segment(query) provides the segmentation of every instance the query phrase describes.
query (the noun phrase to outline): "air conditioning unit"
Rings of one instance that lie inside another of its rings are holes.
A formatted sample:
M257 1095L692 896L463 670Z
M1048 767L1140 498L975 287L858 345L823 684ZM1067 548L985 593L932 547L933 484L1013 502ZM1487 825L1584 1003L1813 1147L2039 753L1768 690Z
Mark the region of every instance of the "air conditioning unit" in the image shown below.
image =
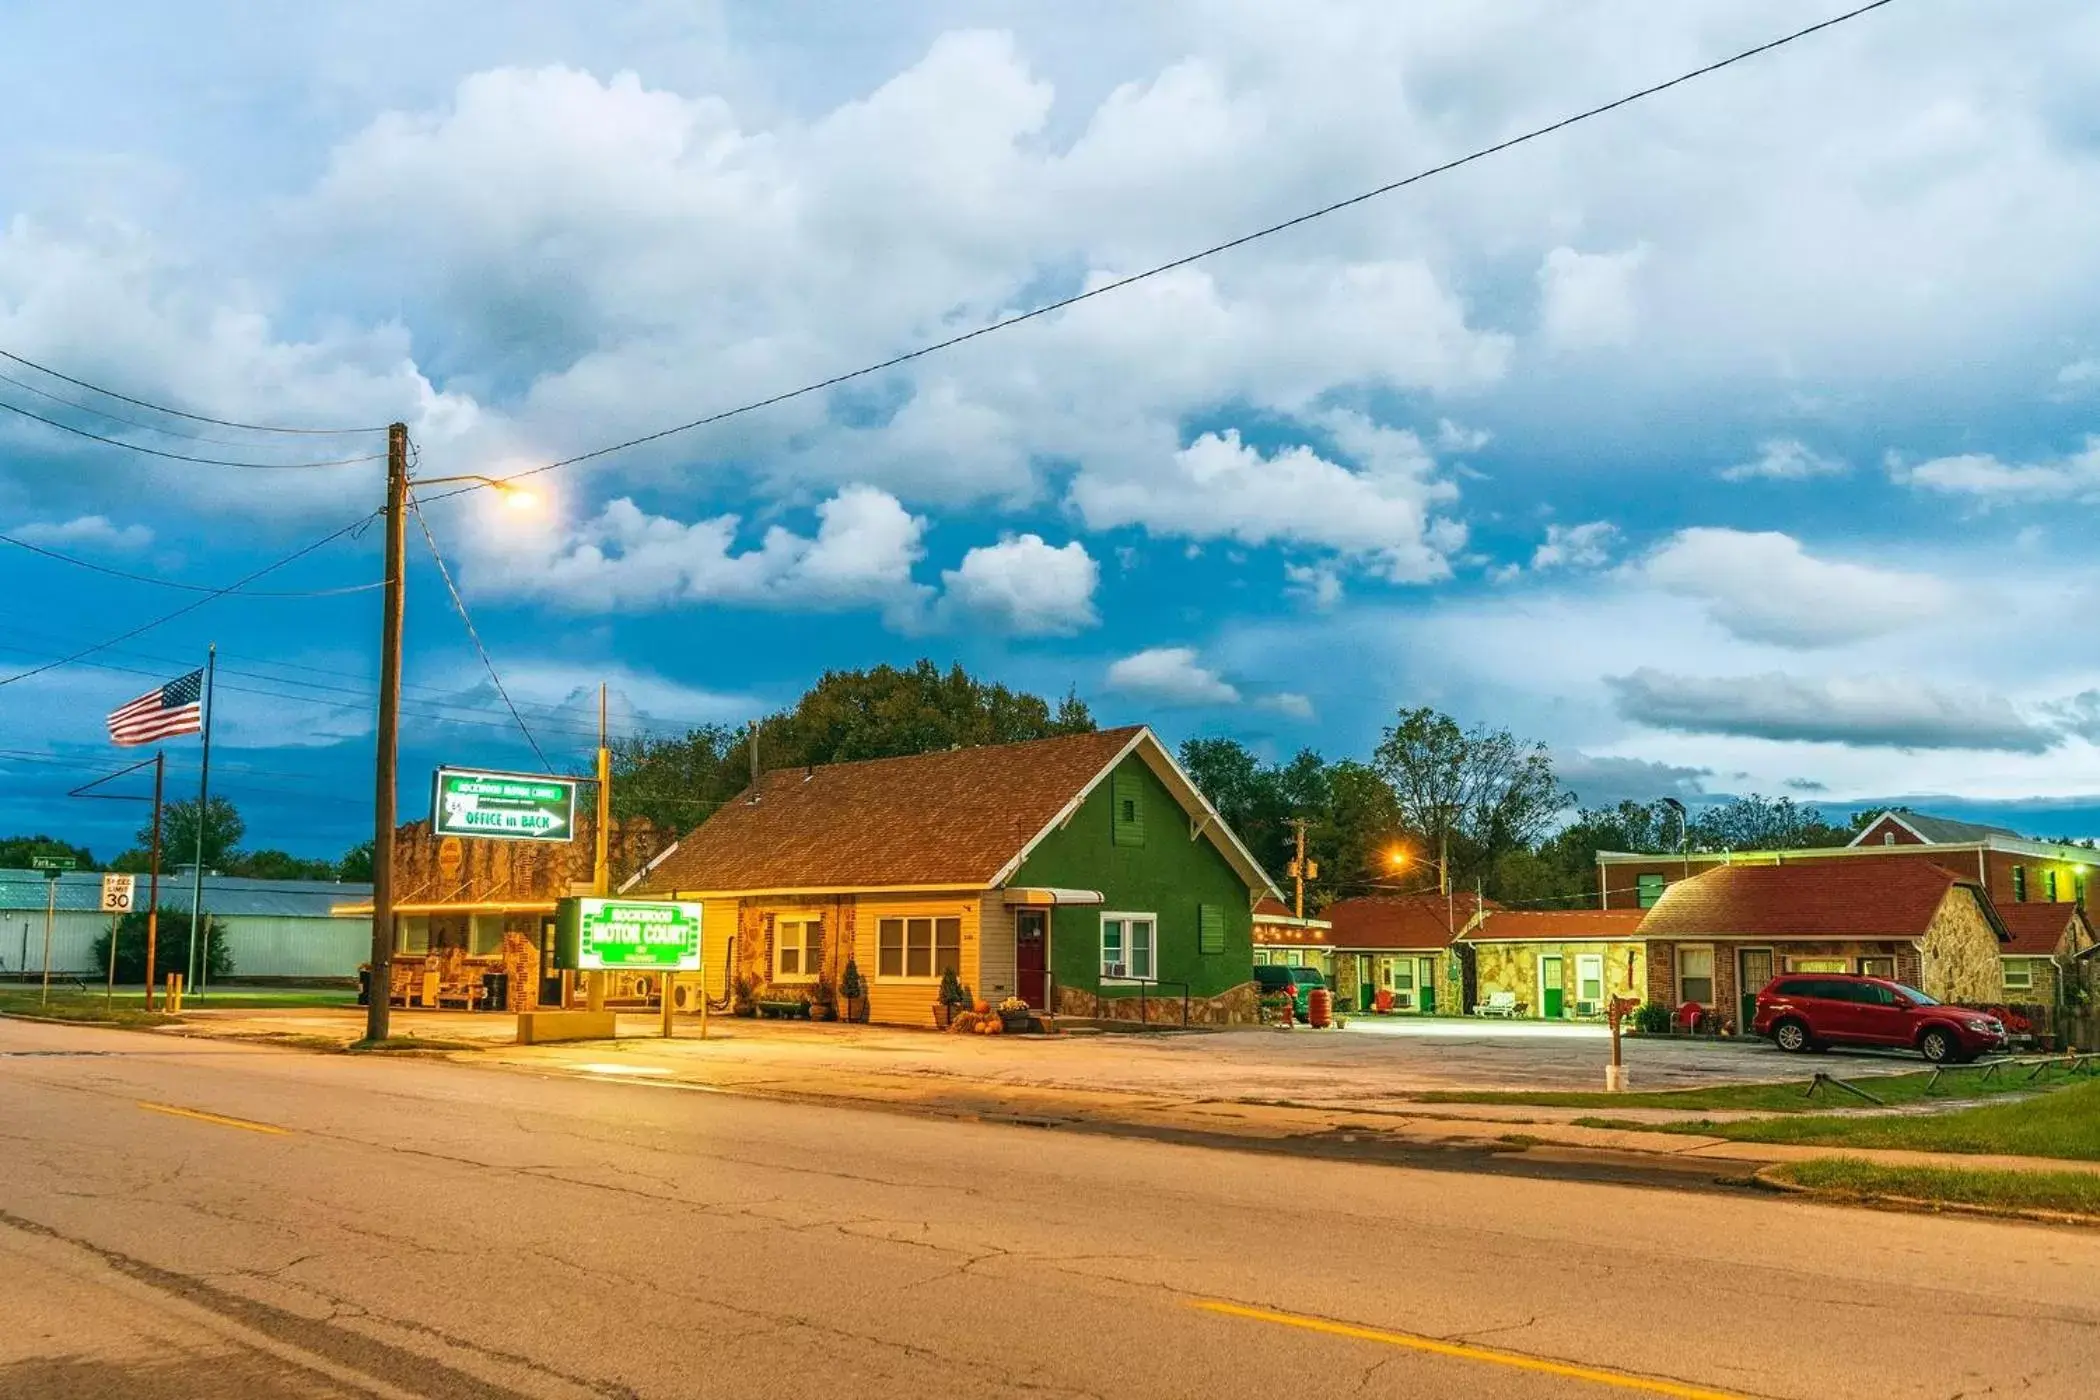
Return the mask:
M1576 1001L1575 1006L1575 1013L1577 1017L1595 1017L1603 1015L1603 1011L1600 1003L1591 1001Z
M1124 979L1127 975L1124 964L1114 964L1104 970L1104 977L1110 979Z

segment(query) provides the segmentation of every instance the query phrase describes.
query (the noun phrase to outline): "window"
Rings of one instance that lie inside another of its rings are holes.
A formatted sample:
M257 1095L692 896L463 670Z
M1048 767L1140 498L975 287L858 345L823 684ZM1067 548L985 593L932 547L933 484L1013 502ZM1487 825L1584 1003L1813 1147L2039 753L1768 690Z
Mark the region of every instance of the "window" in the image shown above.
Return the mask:
M1105 980L1157 981L1156 946L1156 917L1150 914L1106 913L1101 917L1100 977Z
M1303 952L1298 950L1290 950L1285 955L1285 962L1288 967L1301 967L1305 965Z
M1659 874L1642 874L1637 877L1637 894L1639 908L1651 908L1660 900L1667 883L1665 877Z
M1577 986L1576 995L1579 1003L1599 1004L1604 1000L1603 979L1603 955L1577 955Z
M2019 990L2030 990L2034 983L2032 962L2025 959L2006 959L2003 965L2003 984L2008 991Z
M878 977L925 981L937 979L947 970L960 971L961 919L954 917L881 918L878 923Z
M1198 925L1199 929L1198 952L1203 955L1222 954L1225 950L1225 929L1224 912L1222 906L1211 904L1203 904L1198 906Z
M2011 870L2013 898L2015 902L2025 902L2027 898L2027 880L2025 867L2020 865L2014 865Z
M1258 967L1270 965L1271 956L1268 950L1256 947L1253 960L1254 966Z
M487 956L501 954L504 932L504 915L498 914L472 914L469 920L469 954L476 956Z
M1112 843L1119 846L1143 846L1145 838L1143 791L1142 782L1138 775L1118 772L1111 778Z
M1890 957L1861 957L1859 961L1859 975L1889 979L1893 979L1895 974L1895 960Z
M400 944L396 951L408 954L427 954L430 949L430 919L426 916L406 916L399 919L399 932Z
M1845 958L1813 957L1787 957L1786 962L1787 971L1791 973L1849 973L1852 969Z
M2059 901L2059 878L2057 870L2051 869L2045 872L2044 881L2047 902L2054 903Z
M1710 947L1680 947L1678 951L1678 996L1680 1002L1696 1002L1702 1005L1712 1004L1714 993L1714 950Z
M1896 835L1893 831L1884 832L1881 843L1885 846L1893 846L1898 843Z
M784 918L776 921L774 939L774 959L773 978L778 981L814 981L821 963L822 937L820 920L812 918Z

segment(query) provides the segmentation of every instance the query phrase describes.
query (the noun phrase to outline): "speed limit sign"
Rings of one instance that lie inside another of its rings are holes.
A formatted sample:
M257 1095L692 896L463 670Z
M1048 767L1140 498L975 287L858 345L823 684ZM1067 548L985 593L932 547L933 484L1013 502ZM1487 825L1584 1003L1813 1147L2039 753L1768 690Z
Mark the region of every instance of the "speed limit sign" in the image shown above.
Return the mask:
M134 901L136 876L128 874L105 874L102 879L101 898L101 912L120 914L132 911Z

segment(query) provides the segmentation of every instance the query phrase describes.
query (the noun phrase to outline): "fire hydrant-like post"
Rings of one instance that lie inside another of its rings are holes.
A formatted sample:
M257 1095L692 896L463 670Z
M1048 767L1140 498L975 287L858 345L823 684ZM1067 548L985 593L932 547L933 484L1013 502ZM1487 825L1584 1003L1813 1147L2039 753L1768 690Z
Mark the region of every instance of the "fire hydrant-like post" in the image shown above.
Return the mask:
M1627 1079L1623 1063L1622 1044L1623 1025L1625 1018L1639 1006L1637 998L1613 997L1607 1006L1607 1017L1611 1035L1611 1062L1607 1069L1606 1088L1608 1092L1624 1091L1627 1087Z

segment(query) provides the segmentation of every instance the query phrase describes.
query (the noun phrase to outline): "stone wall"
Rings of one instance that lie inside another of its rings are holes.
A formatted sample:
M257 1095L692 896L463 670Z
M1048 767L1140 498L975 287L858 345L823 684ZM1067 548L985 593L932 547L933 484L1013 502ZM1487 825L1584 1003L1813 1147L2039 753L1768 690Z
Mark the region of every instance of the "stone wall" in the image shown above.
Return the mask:
M434 837L427 819L408 823L397 828L394 864L395 902L467 903L490 900L532 900L561 898L593 880L595 813L579 808L576 838L567 843ZM613 888L674 843L676 834L638 817L612 823L608 846Z
M1576 941L1557 943L1503 943L1469 940L1476 966L1475 1005L1485 1004L1496 991L1512 992L1523 1016L1540 1017L1539 957L1554 954L1562 958L1564 1015L1572 1020L1578 991L1578 957L1597 954L1602 958L1603 994L1598 1016L1613 997L1642 996L1653 964L1641 944L1632 942Z
M1965 1003L1995 1003L2004 999L2000 941L1977 896L1967 887L1953 887L1948 892L1922 940L1918 986L1929 995L1945 1001Z
M1102 996L1086 989L1057 987L1057 1015L1082 1019L1139 1024L1142 1009L1145 1024L1170 1028L1182 1024L1183 1002L1178 990L1139 998L1134 991ZM1188 1024L1204 1026L1252 1025L1258 1023L1259 989L1251 980L1210 998L1192 998L1188 1007Z

